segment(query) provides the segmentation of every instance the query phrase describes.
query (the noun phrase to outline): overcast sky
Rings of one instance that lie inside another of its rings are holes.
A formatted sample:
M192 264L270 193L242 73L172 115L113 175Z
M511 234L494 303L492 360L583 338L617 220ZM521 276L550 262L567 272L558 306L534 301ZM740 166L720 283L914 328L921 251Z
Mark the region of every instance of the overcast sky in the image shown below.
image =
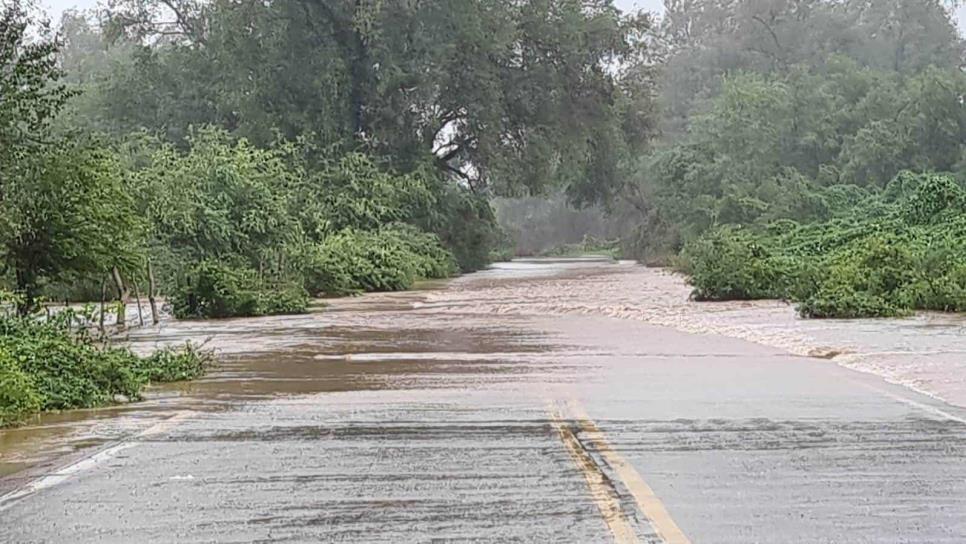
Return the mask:
M42 0L43 3L49 7L52 21L58 21L62 12L66 9L75 8L80 8L84 9L94 7L98 0ZM663 8L663 0L615 0L617 5L626 9L637 7L652 11L661 11ZM957 17L960 29L966 28L966 5L957 9Z

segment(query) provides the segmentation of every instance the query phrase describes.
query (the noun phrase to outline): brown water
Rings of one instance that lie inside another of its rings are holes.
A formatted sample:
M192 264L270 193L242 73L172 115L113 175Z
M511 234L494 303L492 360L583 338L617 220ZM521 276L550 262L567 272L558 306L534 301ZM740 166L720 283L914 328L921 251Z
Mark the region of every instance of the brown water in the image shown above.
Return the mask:
M430 388L458 376L462 383L492 383L566 379L568 370L552 367L567 347L541 345L545 340L507 332L508 324L538 316L573 314L605 316L666 326L688 332L736 337L803 355L821 356L847 367L874 374L960 406L966 406L966 320L961 316L926 314L899 320L814 321L797 319L792 307L779 302L695 303L688 300L689 289L678 275L630 264L587 261L523 261L498 265L490 270L417 291L335 300L307 315L200 322L164 321L159 328L134 331L129 341L139 351L186 341L202 341L219 354L220 363L204 380L151 390L145 402L112 408L45 415L32 425L0 432L0 476L45 464L89 447L121 439L153 425L176 410L214 411L234 408L254 400L327 392L405 389L412 384ZM436 347L429 354L406 348L429 343Z
M611 266L576 267L562 277L532 279L511 284L493 283L481 288L481 280L489 274L495 278L514 273L522 277L544 268L540 261L512 263L479 275L456 280L449 289L431 293L421 310L461 312L468 308L504 315L540 315L573 314L597 315L636 320L693 333L723 335L783 349L793 354L826 358L848 368L877 375L892 383L899 384L958 406L966 408L966 315L923 313L903 319L809 320L799 318L791 305L778 301L700 303L689 300L690 289L679 275L626 262Z

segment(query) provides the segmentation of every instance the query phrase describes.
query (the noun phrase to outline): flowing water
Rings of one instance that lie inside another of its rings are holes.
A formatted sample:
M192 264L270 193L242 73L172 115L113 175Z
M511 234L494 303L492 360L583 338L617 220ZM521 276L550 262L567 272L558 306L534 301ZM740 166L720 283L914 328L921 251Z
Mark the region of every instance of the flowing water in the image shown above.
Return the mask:
M568 346L543 344L548 340L514 336L511 323L550 315L594 315L641 321L697 334L696 343L709 334L740 338L802 355L821 357L850 368L874 374L959 406L966 407L966 319L958 315L923 314L906 319L833 321L799 320L791 306L775 301L708 303L689 302L689 289L679 275L631 264L588 259L520 261L496 265L492 269L446 282L427 284L419 291L373 295L330 301L327 307L305 315L198 322L164 321L160 327L133 331L129 342L139 352L186 341L205 342L220 355L218 367L199 381L150 390L146 401L125 406L47 415L23 428L0 431L0 477L49 462L93 446L120 440L156 423L176 410L227 410L261 399L332 392L404 389L414 384L431 388L460 376L461 384L558 380ZM560 376L587 371L565 368ZM426 344L434 349L417 353Z
M717 303L689 301L690 289L680 275L627 262L608 265L584 263L556 264L557 277L537 277L548 270L547 261L535 260L504 264L491 271L458 279L448 289L430 293L421 310L462 312L468 308L499 314L543 315L566 314L598 315L643 321L692 333L729 336L783 349L797 355L826 358L845 367L875 375L960 407L966 407L966 315L923 313L903 319L811 320L798 318L792 305L778 301L726 302ZM484 281L489 276L495 279L513 275L531 278L521 282L509 283ZM558 273L561 267L567 268L568 272Z

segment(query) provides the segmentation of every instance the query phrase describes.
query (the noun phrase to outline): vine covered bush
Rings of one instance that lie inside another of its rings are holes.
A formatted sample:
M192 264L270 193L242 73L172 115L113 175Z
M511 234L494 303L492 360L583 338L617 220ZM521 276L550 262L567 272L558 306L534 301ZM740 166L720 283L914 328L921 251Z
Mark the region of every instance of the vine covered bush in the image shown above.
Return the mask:
M954 178L938 174L900 174L883 192L871 193L846 216L823 222L801 225L787 220L760 228L718 227L688 244L681 256L680 269L689 275L695 298L705 300L783 298L795 301L801 316L823 318L894 317L916 310L959 311L966 309L966 190Z

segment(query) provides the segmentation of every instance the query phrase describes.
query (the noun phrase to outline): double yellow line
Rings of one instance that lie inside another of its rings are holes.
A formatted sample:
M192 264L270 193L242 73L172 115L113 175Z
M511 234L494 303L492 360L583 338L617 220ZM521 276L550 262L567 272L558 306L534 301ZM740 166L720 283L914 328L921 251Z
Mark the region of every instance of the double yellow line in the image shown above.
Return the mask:
M610 446L604 435L578 403L572 401L564 403L550 403L551 422L575 464L585 478L593 500L618 544L632 544L641 542L633 525L622 510L619 500L602 469L584 447L585 442L591 445L633 497L639 510L648 521L659 538L666 544L692 544L674 521L661 501L634 468ZM577 437L571 424L578 429L584 441Z

